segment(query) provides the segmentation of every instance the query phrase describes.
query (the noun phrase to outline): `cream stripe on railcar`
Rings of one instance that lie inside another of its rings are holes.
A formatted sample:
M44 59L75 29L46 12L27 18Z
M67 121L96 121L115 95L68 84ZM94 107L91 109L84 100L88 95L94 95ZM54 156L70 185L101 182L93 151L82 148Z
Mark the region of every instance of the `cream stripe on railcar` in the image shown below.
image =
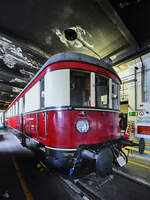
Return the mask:
M58 70L46 73L45 76L45 107L49 107L54 106L54 107L65 106L70 106L70 69L61 69L59 70Z

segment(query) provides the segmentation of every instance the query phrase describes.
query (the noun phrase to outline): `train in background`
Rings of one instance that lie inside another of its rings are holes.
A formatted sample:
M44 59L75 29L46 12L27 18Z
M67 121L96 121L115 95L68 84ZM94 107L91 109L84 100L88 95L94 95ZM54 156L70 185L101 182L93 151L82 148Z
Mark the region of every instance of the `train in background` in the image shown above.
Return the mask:
M137 106L137 115L135 123L133 124L134 126L134 133L136 133L132 136L133 138L131 139L135 139L141 141L139 142L145 144L145 143L150 141L150 111L149 113L150 103L148 102L142 102L138 105Z
M121 82L118 76L112 66L102 61L90 56L78 53L60 53L51 57L23 90L9 106L5 113L5 122L6 126L17 130L17 136L21 139L22 145L29 147L33 146L43 152L46 161L51 165L68 172L71 176L75 171L85 167L89 167L91 171L95 171L101 176L106 176L112 172L112 166L123 166L127 163L127 158L121 148L125 145L133 146L137 145L121 137L120 130L119 91Z

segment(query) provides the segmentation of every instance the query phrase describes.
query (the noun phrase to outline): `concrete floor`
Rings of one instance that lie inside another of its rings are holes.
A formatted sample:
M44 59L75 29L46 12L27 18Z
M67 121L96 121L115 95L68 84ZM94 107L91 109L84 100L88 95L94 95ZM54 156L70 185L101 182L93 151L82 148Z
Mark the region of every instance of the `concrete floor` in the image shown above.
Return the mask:
M24 147L22 147L19 141L11 132L4 129L0 129L0 194L0 200L10 199L11 200L25 200L23 199L32 200L66 200L77 199L66 186L56 173L52 172L48 173L41 168L37 168L37 161L33 153ZM145 200L149 199L150 193L150 187L145 186L135 182L129 179L114 173L114 174L108 182L104 179L98 178L95 176L82 178L80 181L88 188L96 193L101 198L107 200ZM139 177L146 181L150 183L150 161L136 157L131 156L129 159L129 163L123 168L120 170L122 171L130 176Z
M6 199L19 200L25 200L23 199L32 200L32 199L39 200L70 200L72 199L70 195L67 190L66 186L62 183L58 176L54 174L48 174L44 172L42 168L38 169L36 160L34 155L32 152L21 146L19 140L11 133L6 130L2 129L0 131L0 161L1 159L0 166L0 200Z
M83 184L88 188L93 191L98 196L102 198L100 199L107 200L149 200L150 192L150 188L135 182L128 179L124 177L114 173L114 175L111 175L111 176L108 181L104 179L95 177L96 180L92 180L94 179L93 176L89 177L91 176L82 179L81 182Z
M147 184L150 188L150 156L149 154L146 158L144 155L140 155L140 154L136 152L136 154L129 154L128 160L128 164L124 167L119 169L121 170L120 171L125 173L127 174L134 179L138 181L138 180L145 184L146 186Z
M133 157L133 156L129 158L129 161L127 165L122 168L117 169L119 170L114 170L113 175L112 175L108 178L107 179L94 176L95 175L90 175L80 180L81 184L82 184L91 190L95 192L93 193L102 198L100 199L111 200L146 200L150 199L150 162L149 160L141 159L138 157Z

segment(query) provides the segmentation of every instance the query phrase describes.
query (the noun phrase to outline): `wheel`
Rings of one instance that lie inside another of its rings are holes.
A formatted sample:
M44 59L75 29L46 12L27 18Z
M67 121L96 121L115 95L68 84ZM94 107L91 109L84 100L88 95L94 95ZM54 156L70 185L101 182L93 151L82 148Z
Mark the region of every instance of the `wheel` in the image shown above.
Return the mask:
M140 138L139 143L139 153L142 154L144 153L145 147L145 142L144 138Z

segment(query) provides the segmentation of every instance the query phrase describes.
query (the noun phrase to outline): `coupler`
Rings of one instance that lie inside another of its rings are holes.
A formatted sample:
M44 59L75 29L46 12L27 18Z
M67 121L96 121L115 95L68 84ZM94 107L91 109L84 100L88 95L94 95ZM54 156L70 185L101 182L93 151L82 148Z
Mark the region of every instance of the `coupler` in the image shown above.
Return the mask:
M108 147L106 147L102 149L101 150L99 153L97 153L87 150L86 149L81 151L81 157L88 160L95 160L96 164L96 174L100 175L101 177L105 177L110 174L112 173L113 159L113 155L112 150Z

